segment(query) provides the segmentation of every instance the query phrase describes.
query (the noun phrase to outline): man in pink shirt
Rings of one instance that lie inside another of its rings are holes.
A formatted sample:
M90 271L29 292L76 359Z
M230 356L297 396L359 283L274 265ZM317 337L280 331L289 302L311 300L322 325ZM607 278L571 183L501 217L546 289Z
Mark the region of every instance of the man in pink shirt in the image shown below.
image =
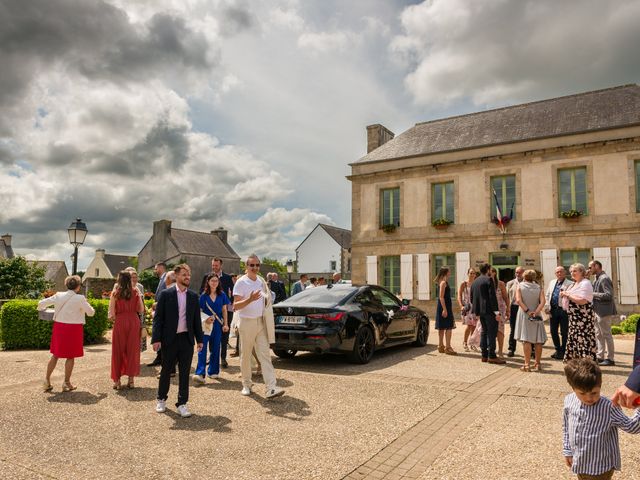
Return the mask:
M179 414L184 418L192 416L187 407L189 392L189 377L194 350L194 345L197 341L198 353L202 348L203 336L198 295L189 289L191 272L187 265L183 264L175 266L176 287L162 291L157 299L156 313L153 321L152 346L156 352L162 346L162 366L158 390L156 412L161 413L166 412L166 405L170 384L170 377L177 360L179 373L179 386L178 399L176 406Z

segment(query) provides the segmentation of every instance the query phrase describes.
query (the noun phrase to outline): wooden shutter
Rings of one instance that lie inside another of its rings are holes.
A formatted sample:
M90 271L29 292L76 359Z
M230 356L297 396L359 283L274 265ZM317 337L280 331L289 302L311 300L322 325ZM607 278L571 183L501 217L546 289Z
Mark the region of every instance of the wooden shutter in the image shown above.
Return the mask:
M409 300L413 299L413 254L403 254L400 259L401 261L400 275L401 295L403 299L407 299Z
M558 266L557 251L556 249L544 249L540 251L541 265L541 270L543 275L544 285L545 292L550 282L555 279L555 270Z
M377 276L378 271L377 256L366 256L366 283L370 285L377 285L378 281Z
M638 304L637 274L636 265L636 247L617 247L618 285L620 304Z
M604 247L602 248L593 248L593 260L598 260L602 265L603 270L610 276L614 275L611 269L611 249L608 247Z
M429 254L417 254L417 296L418 300L430 300L430 281L429 283L430 263Z
M459 284L467 278L467 273L470 267L470 256L469 252L456 252L456 282ZM452 290L458 286L452 286Z

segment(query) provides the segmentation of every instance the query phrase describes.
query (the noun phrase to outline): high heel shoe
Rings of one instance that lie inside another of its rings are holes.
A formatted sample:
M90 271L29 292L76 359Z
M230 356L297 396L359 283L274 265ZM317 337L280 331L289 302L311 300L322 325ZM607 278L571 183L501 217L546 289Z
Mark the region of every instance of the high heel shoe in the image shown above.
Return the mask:
M444 345L439 345L438 348L438 352L441 353L445 353L445 349Z
M535 363L533 367L533 370L538 372L542 372L542 368L540 363Z
M77 387L67 382L64 382L62 387L62 391L65 392L70 392L74 390L76 390Z
M467 342L463 342L463 348L465 352L469 352L470 351Z
M447 347L444 353L450 355L457 355L457 352L450 347Z
M527 365L520 367L521 371L525 372L529 372L531 371L530 366Z
M122 387L121 382L119 381L116 382L115 381L112 388L115 390L120 390Z
M47 381L45 379L42 386L43 392L48 393L46 392L51 392L53 389L52 385Z
M134 389L135 385L134 384L134 380L129 380L126 386L127 386L128 389Z

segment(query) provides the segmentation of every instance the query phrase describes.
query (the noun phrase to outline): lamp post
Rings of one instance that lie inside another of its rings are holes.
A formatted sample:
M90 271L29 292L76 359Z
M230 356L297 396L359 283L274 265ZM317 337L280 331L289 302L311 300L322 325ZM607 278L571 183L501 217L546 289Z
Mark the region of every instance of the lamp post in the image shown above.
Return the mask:
M294 263L290 258L286 263L286 267L288 275L288 277L289 295L291 295L291 273L293 273L294 269Z
M73 261L72 275L76 275L77 271L77 266L78 246L83 244L85 240L88 231L86 226L79 217L68 227L69 242L74 246Z

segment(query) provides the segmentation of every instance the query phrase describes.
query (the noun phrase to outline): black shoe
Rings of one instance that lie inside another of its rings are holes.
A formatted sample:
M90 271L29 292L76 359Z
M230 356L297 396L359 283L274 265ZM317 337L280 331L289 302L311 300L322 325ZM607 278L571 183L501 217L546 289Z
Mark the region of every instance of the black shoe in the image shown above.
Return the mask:
M161 362L153 360L155 361L152 362L147 364L147 367L161 366Z
M550 356L552 359L558 360L562 359L562 357L558 352L556 352L554 353Z
M507 354L508 357L513 357L515 353L514 351L510 350L509 350Z
M602 359L604 360L599 360L598 363L601 366L615 366L615 362L612 360L606 359Z
M228 368L228 362L226 360L222 360L221 363L221 367L224 368Z

